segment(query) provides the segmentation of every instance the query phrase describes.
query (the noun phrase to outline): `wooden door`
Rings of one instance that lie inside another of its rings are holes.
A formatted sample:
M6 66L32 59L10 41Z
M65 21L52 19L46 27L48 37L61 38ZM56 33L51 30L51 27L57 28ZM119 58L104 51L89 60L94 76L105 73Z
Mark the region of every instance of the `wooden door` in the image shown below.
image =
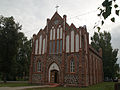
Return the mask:
M59 78L58 75L58 71L56 70L51 70L50 81L52 83L58 83Z

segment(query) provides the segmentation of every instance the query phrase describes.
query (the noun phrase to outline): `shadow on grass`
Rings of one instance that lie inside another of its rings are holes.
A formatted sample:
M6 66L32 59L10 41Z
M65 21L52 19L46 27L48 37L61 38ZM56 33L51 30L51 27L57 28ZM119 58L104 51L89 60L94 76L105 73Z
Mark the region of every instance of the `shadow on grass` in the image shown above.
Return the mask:
M28 86L37 86L37 85L26 83L0 83L0 87L15 87Z
M62 87L48 88L37 88L25 89L26 90L114 90L114 84L116 83L112 82L105 82L101 83L87 87L82 88L74 87Z

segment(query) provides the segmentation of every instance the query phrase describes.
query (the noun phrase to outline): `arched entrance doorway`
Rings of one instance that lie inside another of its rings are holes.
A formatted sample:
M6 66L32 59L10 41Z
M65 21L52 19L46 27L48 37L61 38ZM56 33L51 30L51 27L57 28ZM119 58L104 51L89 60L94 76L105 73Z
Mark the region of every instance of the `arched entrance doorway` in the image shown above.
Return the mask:
M59 75L57 70L51 70L50 81L52 83L58 83L59 82L58 79L59 81L59 76L57 75Z
M60 71L58 65L56 63L52 63L49 68L49 82L52 83L59 83L59 77Z

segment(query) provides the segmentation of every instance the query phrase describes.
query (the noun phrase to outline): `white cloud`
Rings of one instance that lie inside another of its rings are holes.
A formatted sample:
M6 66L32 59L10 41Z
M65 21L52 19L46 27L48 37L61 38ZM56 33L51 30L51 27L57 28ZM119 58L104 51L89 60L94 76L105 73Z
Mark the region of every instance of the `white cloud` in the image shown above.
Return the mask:
M98 20L97 13L98 12L94 12L101 4L103 0L1 0L0 5L0 14L4 15L5 16L14 16L15 20L21 24L22 24L23 28L22 30L28 38L33 37L31 36L35 33L38 33L39 29L44 27L46 24L46 20L47 18L51 18L55 11L56 11L55 7L57 3L60 6L58 10L59 13L62 17L65 13L67 16L67 21L70 25L70 23L74 23L76 26L77 27L85 25L87 25L88 32L90 33L90 37L92 36L94 31L96 31L92 28L94 27L94 23ZM114 48L118 48L120 49L119 45L120 45L119 41L120 37L120 33L119 29L120 27L119 16L118 19L116 23L115 24L110 22L109 20L105 21L106 24L102 27L103 30L107 30L111 32L112 36L112 44ZM75 17L73 16L78 16L80 17L70 19L71 17ZM83 15L81 15L88 12L90 12L90 13ZM120 2L120 1L116 1L119 2ZM120 57L120 54L119 55Z

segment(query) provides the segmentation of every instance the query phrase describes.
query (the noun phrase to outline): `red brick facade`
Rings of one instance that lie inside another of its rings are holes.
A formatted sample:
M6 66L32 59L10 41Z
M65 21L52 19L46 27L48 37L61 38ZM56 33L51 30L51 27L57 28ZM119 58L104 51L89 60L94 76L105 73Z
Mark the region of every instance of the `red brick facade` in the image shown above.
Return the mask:
M89 34L87 31L86 26L81 27L77 28L72 24L69 26L66 21L67 19L66 15L63 16L63 18L56 12L51 19L47 19L47 24L45 28L40 30L37 35L34 34L33 36L31 60L30 71L30 75L29 79L30 83L46 84L53 83L58 83L62 85L71 86L79 86L77 87L87 86L91 85L96 84L103 81L103 74L102 55L102 50L101 50L98 52L93 49L89 44ZM38 66L38 62L39 60L41 64L39 65ZM40 68L41 71L37 71L38 69L36 68Z

